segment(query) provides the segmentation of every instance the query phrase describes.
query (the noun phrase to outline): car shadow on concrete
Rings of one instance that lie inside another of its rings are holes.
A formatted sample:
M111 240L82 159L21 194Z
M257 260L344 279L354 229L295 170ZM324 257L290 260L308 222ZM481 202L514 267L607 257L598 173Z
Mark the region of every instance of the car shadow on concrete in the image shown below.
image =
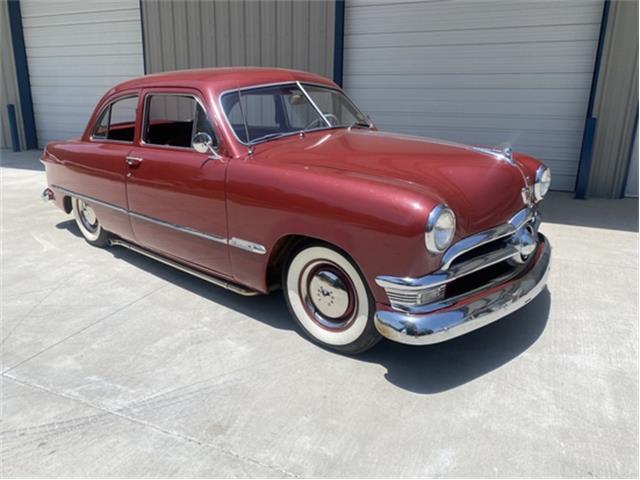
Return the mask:
M385 379L397 387L420 394L434 394L455 388L493 371L517 357L533 345L543 332L548 320L551 298L550 292L546 288L541 294L520 310L492 324L463 336L440 344L419 347L400 344L384 339L371 350L354 357L353 361L375 363L386 367ZM253 297L245 297L223 289L186 273L121 247L112 247L107 250L115 257L177 286L185 289L210 301L243 314L276 329L295 330L301 337L300 341L307 341L304 334L289 314L281 291ZM70 220L56 224L57 228L66 230L78 237L83 238L74 221Z

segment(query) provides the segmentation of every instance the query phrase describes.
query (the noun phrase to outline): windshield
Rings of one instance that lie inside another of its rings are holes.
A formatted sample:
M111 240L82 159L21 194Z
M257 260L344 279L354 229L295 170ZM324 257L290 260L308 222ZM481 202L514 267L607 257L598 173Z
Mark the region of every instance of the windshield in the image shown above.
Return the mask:
M230 125L238 139L244 143L249 144L298 132L322 129L360 125L368 126L368 120L342 92L334 89L312 85L305 85L301 88L296 84L281 85L261 87L223 94L221 103Z

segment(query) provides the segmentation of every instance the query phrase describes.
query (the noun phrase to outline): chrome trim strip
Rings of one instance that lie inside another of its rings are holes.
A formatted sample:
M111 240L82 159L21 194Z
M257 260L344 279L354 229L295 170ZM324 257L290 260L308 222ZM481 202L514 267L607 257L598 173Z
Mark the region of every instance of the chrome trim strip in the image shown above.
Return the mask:
M131 98L138 98L139 103L139 94L137 90L136 93L128 92L112 97L101 109L96 118L96 124L95 122L89 136L89 141L94 142L101 142L133 145L135 138L137 120L137 104L136 107L136 117L134 120L134 141L115 140L106 138L94 137L94 134L98 127L97 122L100 120L106 109L111 107L114 103Z
M135 212L129 211L129 215L135 218L143 220L152 223L184 233L208 240L223 244L228 244L227 239L224 237L205 233L198 230L187 227L181 226L167 222Z
M182 92L178 91L170 92L160 90L150 90L146 92L143 98L143 108L140 138L140 147L157 148L169 150L178 150L196 152L196 150L192 147L186 147L149 143L145 141L144 134L148 120L148 101L151 96L167 96L171 95L175 96L190 97L194 99L200 106L206 115L210 125L215 134L215 129L212 123L204 103L201 98L194 93L190 92ZM217 143L219 144L219 138L216 138ZM193 122L195 125L195 117Z
M109 242L110 246L121 246L128 249L185 272L211 283L226 289L245 296L252 296L259 295L261 292L254 291L220 278L205 273L159 255L120 239L111 239Z
M545 237L540 234L540 246L544 249L533 266L528 272L512 281L506 283L499 289L467 303L463 300L448 310L419 315L414 315L384 310L377 311L374 318L374 323L379 333L387 338L400 343L415 345L425 345L443 342L475 330L498 320L523 307L543 291L546 285L550 269L551 248Z
M327 127L333 127L333 125L329 122L324 114L320 109L315 102L304 88L299 81L294 82L300 89L314 108L324 121L326 123Z
M97 199L93 197L77 193L56 185L51 185L51 188L56 189L60 191L65 194L78 198L84 201L92 202L104 207L117 211L126 215L129 213L128 210L110 203Z
M266 254L267 250L263 245L245 240L233 237L228 242L231 246L254 253L261 254L261 255Z
M164 221L139 213L127 210L107 202L102 201L92 197L80 194L66 189L56 185L52 185L51 188L55 188L63 193L83 200L88 202L92 202L99 205L139 219L181 232L218 243L225 244L247 251L258 254L267 254L267 249L263 245L234 237L230 240L224 237L218 235L205 233L195 229L174 224Z

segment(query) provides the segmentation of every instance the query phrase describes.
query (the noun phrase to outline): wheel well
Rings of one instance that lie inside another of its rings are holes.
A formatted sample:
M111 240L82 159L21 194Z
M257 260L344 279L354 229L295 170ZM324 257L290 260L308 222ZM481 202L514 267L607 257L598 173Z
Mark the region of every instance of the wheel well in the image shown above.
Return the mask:
M63 205L64 211L68 214L72 212L72 200L70 196L65 196L63 199Z
M282 270L293 252L302 246L313 243L328 243L316 238L300 235L286 235L278 240L272 249L267 268L267 284L269 291L275 290L281 287L281 280Z

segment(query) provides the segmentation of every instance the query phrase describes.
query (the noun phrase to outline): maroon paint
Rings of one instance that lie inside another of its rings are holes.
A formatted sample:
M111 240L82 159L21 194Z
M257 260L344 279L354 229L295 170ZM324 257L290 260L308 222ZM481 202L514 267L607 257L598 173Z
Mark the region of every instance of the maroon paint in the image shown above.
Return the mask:
M280 240L289 235L303 235L329 242L347 252L360 267L377 302L386 305L386 295L373 281L377 275L419 276L437 269L440 259L426 250L423 238L427 215L437 203L445 203L453 209L458 220L455 240L502 223L522 207L522 177L515 166L465 146L440 141L360 129L333 129L286 137L256 145L252 154L236 139L222 116L217 98L225 91L246 86L296 81L322 84L338 88L333 82L314 74L278 69L232 68L195 70L157 74L127 81L111 89L99 102L81 139L50 143L43 158L49 183L150 217L215 236L241 239L265 245L268 255L260 255L176 231L99 206L93 205L104 228L126 239L208 271L212 271L259 291L267 292L266 271L270 255ZM193 93L203 101L217 133L222 160L208 160L206 155L187 149L147 146L140 142L143 95L152 91ZM103 107L116 97L140 93L134 142L130 144L90 140L90 131ZM514 157L532 182L539 161L519 153ZM143 163L135 169L126 165L125 156L143 157ZM56 192L56 203L61 206L60 193Z

